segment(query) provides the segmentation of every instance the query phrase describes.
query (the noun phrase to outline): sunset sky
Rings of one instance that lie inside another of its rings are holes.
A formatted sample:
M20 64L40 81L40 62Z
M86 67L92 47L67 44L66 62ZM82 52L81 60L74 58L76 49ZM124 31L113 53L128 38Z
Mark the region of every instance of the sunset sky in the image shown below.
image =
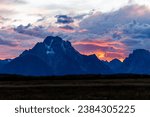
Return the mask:
M130 53L135 49L145 49L150 50L150 4L149 0L0 0L0 59L5 59L17 57L20 54L26 49L29 49L33 47L35 43L43 40L46 36L52 35L56 36L57 35L62 37L63 39L71 41L73 45L79 52L87 55L92 54L96 54L100 59L109 61L115 58L122 60Z

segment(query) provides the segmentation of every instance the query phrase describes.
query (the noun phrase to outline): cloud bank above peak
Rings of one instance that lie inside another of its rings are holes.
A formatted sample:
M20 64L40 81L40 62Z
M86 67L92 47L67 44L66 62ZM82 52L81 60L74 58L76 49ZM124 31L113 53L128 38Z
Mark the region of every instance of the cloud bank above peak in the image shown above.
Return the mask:
M0 21L1 28L0 32L5 29L2 34L9 37L5 43L2 41L3 46L10 46L16 48L12 44L17 41L16 47L23 42L20 41L23 41L26 46L25 48L30 48L32 44L38 41L43 39L47 36L51 35L56 36L56 35L60 36L66 40L71 41L74 47L82 53L87 55L91 54L95 54L101 59L110 61L115 58L122 60L130 53L135 49L141 48L150 50L150 16L150 10L149 6L136 4L132 1L129 1L130 4L122 7L118 7L115 9L108 12L103 12L93 9L89 11L86 10L81 12L74 12L67 9L69 12L57 12L56 9L49 9L49 13L47 8L40 10L45 13L43 15L40 11L38 14L39 9L34 10L36 11L35 14L30 13L28 19L30 19L30 15L32 17L37 17L32 23L26 19L26 23L13 26L11 26L11 31L3 26L2 26L7 18L8 25L15 22L10 18L5 17L1 16ZM18 38L12 40L10 35L16 35L12 37ZM19 52L24 49L20 47L17 52ZM32 2L26 1L26 5ZM34 4L35 7L39 6L39 4ZM55 11L51 14L49 14L50 11ZM8 40L11 40L10 43L7 43ZM27 41L24 40L28 37ZM72 4L69 1L68 4Z
M129 5L119 9L119 10L114 11L107 13L102 13L98 12L88 17L81 21L79 25L81 30L86 30L86 32L84 32L87 36L91 38L90 40L97 41L97 40L104 41L107 43L116 43L107 45L107 47L112 48L117 48L115 53L114 51L113 54L114 57L107 58L106 56L106 55L110 55L108 50L103 50L104 56L103 58L105 58L109 60L115 57L120 59L120 60L126 57L129 53L135 49L142 48L150 50L150 47L148 46L150 43L150 10L148 7L135 4L133 5ZM83 54L85 51L85 47L86 45L84 41L83 47L84 49ZM82 46L80 42L80 48L79 46L77 47L81 50ZM103 46L103 43L99 42L99 45ZM117 50L123 50L119 55L118 53L120 52ZM91 34L93 34L93 38L92 39ZM100 52L103 49L99 49ZM88 43L87 46L89 46Z
M84 29L86 29L90 32L100 34L107 32L115 28L121 26L119 25L124 25L132 22L135 21L139 22L141 24L150 24L150 17L148 17L150 14L150 9L148 7L144 6L140 6L136 4L134 5L129 5L119 9L119 10L107 13L98 13L98 12L92 15L80 22L80 27Z

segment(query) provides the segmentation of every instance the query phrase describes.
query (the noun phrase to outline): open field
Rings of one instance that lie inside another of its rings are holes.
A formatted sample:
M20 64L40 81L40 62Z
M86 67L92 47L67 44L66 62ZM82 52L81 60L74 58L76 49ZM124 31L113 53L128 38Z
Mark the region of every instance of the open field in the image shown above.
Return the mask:
M123 75L111 75L107 76L97 75L91 75L71 76L49 77L31 77L3 75L0 76L0 99L17 99L21 100L28 99L59 99L150 99L150 76L138 75L125 75L121 74Z

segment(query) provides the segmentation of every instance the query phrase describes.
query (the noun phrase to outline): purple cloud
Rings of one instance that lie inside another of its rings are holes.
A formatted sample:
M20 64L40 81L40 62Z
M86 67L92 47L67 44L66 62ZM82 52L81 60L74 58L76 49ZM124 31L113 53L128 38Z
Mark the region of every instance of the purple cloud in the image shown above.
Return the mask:
M14 42L9 40L4 40L1 36L0 38L0 45L4 45L9 46L16 47L18 44Z
M73 18L69 16L65 15L57 15L56 18L57 18L57 22L55 23L64 24L69 24L74 22Z

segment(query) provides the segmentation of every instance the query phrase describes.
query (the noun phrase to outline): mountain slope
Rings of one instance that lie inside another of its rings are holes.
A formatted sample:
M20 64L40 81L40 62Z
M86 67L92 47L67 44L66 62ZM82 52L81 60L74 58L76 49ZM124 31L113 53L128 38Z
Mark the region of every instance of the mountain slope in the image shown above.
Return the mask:
M150 74L150 52L146 50L142 49L136 49L138 50L134 50L133 53L129 55L129 57L125 59L121 67L121 68L120 72L122 73L126 73L141 74Z
M0 60L0 73L4 73L2 71L4 66L13 60L9 59L6 59L4 60Z
M30 55L27 55L15 58L13 61L4 66L2 71L4 72L2 73L9 74L13 74L28 75L38 76L53 75L49 73L50 69L48 65L46 63L36 56L32 55L28 54Z
M107 74L112 73L109 67L101 62L95 55L86 56L81 54L74 49L69 41L65 41L60 38L61 37L55 36L57 37L49 36L44 40L45 41L36 44L32 49L24 51L21 55L12 61L4 67L4 73L16 74L27 75L65 75L74 74L72 75L79 74Z

